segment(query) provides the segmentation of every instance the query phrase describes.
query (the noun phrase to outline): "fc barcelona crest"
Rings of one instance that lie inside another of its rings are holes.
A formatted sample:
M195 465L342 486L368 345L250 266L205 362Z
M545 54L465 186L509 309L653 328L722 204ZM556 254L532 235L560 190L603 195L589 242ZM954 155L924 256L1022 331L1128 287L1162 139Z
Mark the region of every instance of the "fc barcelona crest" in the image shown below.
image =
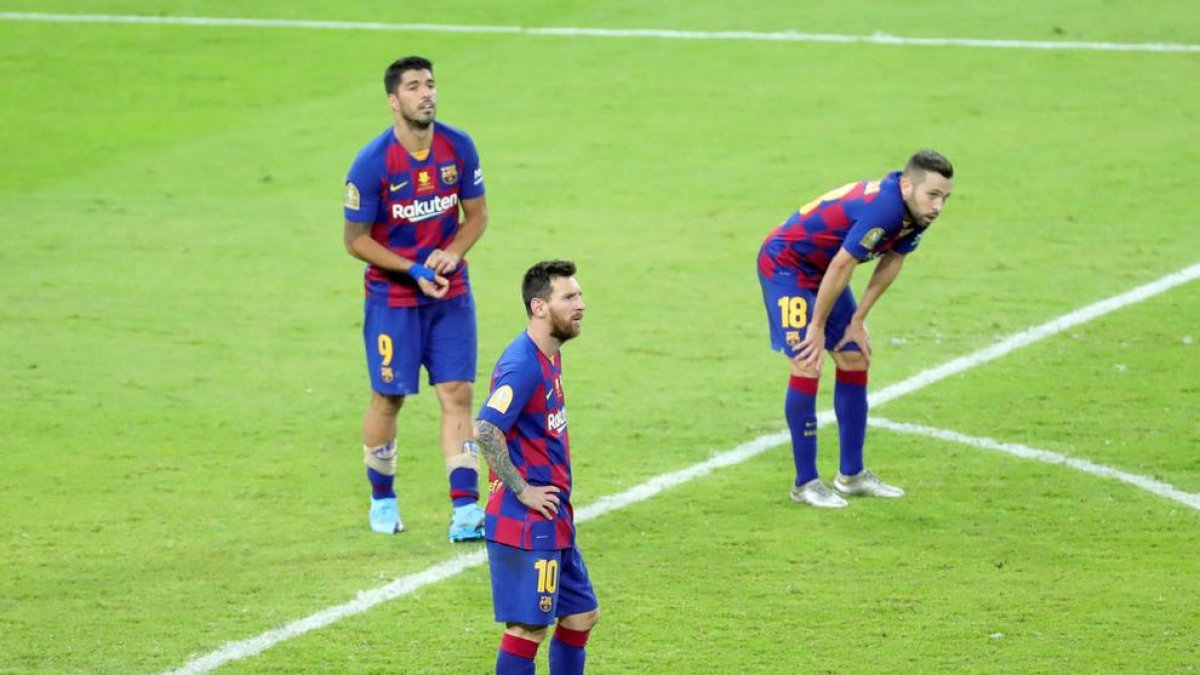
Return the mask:
M552 607L552 597L548 595L544 595L539 598L539 609L542 611L547 613L551 611Z
M457 168L456 164L448 164L440 167L440 178L443 185L451 186L457 183L458 179Z

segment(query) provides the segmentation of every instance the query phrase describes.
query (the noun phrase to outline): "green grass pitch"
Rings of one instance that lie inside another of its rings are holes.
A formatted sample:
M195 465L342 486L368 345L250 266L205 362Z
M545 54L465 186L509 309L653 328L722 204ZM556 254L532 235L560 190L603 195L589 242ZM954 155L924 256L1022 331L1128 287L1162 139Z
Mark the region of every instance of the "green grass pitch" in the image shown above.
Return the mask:
M539 258L574 258L589 306L584 335L563 350L579 507L781 429L786 366L770 351L753 261L762 237L792 209L843 182L883 175L918 147L938 147L957 164L956 195L871 318L876 390L1028 328L1197 263L1198 57L1193 53L1010 49L791 42L17 21L0 20L0 377L0 673L122 673L170 671L229 642L251 638L472 550L445 542L448 511L431 392L413 398L402 412L398 487L408 532L392 539L368 534L359 427L367 393L359 325L361 266L342 250L340 200L343 175L358 147L390 123L379 78L392 58L418 52L436 61L441 118L472 133L485 167L492 226L470 256L481 324L479 398L495 356L524 325L518 277ZM909 491L899 502L857 501L840 513L816 512L787 502L792 457L784 446L581 525L579 535L603 608L588 650L591 673L1194 672L1200 662L1200 516L1195 509L1116 481L950 442L871 429L867 464ZM872 414L1067 454L1200 493L1200 295L1193 281L878 407ZM0 12L236 17L445 24L717 30L1139 43L1200 44L1194 4L1084 1L859 3L444 2L433 5L294 2L0 0ZM491 673L500 630L492 621L487 570L478 567L221 668L221 672ZM819 463L827 477L836 470L836 432L823 428ZM819 408L830 408L832 374L827 369Z

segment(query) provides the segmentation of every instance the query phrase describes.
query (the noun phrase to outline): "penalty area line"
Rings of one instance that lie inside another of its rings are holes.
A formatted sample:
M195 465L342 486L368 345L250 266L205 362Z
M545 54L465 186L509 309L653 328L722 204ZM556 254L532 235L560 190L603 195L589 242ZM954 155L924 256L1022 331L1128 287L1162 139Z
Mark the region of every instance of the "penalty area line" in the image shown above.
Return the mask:
M179 668L168 672L174 675L191 675L209 672L226 663L254 656L277 644L366 611L382 603L396 599L480 565L487 560L483 550L453 557L416 573L400 577L381 587L361 592L353 599L245 640L230 642L207 654L194 658ZM1200 277L1200 267L1198 263L1129 291L1092 304L1011 336L995 344L931 369L885 388L870 397L872 404L877 405L922 389L936 382L993 360L1075 326L1155 296ZM663 492L723 468L741 463L790 440L788 431L761 436L714 455L705 461L676 471L658 475L621 493L604 497L575 511L576 521L582 523L651 498ZM818 426L834 421L833 411L827 410L818 415Z
M976 437L949 430L914 424L897 422L880 418L872 418L867 422L872 426L899 433L924 436L966 445L981 449L996 451L1022 458L1058 465L1064 465L1073 469L1096 476L1120 481L1164 498L1175 501L1200 511L1200 494L1186 492L1162 481L1071 456L1018 444L1005 442L985 437Z

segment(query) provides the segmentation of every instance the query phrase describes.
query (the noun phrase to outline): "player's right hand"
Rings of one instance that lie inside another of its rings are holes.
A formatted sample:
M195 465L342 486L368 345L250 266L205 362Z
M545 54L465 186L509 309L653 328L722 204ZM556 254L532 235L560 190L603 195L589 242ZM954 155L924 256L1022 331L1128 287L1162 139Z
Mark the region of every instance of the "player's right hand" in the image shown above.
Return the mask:
M548 519L553 519L558 512L559 498L554 494L560 492L559 488L553 485L541 486L528 485L516 496L520 502Z
M804 338L795 348L795 355L791 359L800 367L819 371L822 365L825 345L824 328L819 326L817 330L810 326Z
M422 278L416 279L416 282L422 292L427 296L440 299L446 295L449 289L449 281L440 275L435 275L432 281Z

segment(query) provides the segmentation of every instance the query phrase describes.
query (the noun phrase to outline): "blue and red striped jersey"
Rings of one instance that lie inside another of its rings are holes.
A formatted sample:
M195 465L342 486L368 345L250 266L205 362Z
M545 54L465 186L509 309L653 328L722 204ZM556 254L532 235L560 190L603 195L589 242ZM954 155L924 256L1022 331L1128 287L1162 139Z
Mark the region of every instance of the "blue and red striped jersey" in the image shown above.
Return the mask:
M465 132L434 121L432 148L423 160L414 159L399 142L391 127L371 141L359 152L347 176L344 212L347 221L372 225L370 236L401 257L423 263L434 248L445 249L453 240L459 227L460 201L484 196L484 183L477 153L471 138ZM406 274L390 272L368 264L364 276L367 299L395 307L412 307L437 301L421 292L413 279ZM446 300L469 292L467 264L464 258L458 269L446 276L450 283Z
M832 190L803 206L769 234L760 249L758 267L761 274L770 279L793 276L798 287L817 289L833 257L843 248L851 255L861 261L872 259L890 251L906 254L916 249L925 230L912 223L902 197L899 183L901 172L897 170L878 180L856 182Z
M526 332L522 332L504 350L492 374L490 393L477 418L491 423L506 434L508 454L515 468L529 484L537 486L553 485L559 488L559 508L555 518L549 520L527 507L491 471L489 496L486 509L485 536L488 540L527 550L548 550L574 547L575 531L570 501L572 482L566 409L561 380L561 353L547 359Z

